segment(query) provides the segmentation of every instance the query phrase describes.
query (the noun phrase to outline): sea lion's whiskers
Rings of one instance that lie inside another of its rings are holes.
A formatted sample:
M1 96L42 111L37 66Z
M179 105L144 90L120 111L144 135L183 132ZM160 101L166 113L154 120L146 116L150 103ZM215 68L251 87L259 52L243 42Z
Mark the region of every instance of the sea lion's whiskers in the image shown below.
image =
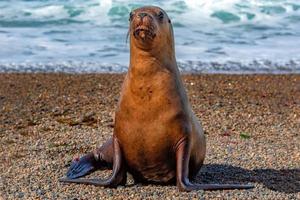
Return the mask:
M128 29L126 36L126 43L124 44L127 44L130 32L130 29Z

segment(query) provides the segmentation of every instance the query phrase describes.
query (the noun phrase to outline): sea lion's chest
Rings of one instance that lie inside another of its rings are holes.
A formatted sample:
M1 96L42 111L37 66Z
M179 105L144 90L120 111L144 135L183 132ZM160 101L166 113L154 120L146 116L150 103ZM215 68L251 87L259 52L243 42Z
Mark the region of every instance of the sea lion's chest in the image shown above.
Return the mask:
M135 94L123 92L116 114L115 129L115 134L120 143L125 160L131 172L135 175L142 179L160 182L167 182L175 176L175 154L174 147L179 140L184 136L183 133L186 125L185 122L185 112L181 102L180 96L176 95L176 91L160 90L150 87L144 92L141 88L141 92Z

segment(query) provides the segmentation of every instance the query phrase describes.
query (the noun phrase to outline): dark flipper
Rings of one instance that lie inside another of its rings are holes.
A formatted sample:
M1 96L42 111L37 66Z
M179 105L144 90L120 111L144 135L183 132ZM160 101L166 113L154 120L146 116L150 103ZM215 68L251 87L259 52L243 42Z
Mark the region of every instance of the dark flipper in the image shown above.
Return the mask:
M78 159L73 160L71 164L67 173L67 177L70 179L73 179L85 176L99 169L112 169L113 159L113 141L111 137L110 139L105 142L101 147L97 149L93 152L89 153Z
M189 168L190 150L188 141L186 139L181 141L181 143L177 146L176 153L176 179L177 185L180 191L204 190L218 190L239 189L250 189L255 187L252 185L227 184L194 184L190 182L188 177L189 173Z
M73 183L77 183L93 185L98 186L113 187L117 187L117 185L126 183L126 172L125 167L122 162L122 155L120 147L118 142L116 138L113 138L113 149L114 153L113 158L113 169L112 174L109 178L105 180L97 179L75 179L65 178L58 180L61 182Z
M70 179L73 179L81 177L89 174L96 170L96 161L94 157L93 153L90 153L85 155L78 160L76 160L72 161L72 162L69 169L67 173L67 177Z

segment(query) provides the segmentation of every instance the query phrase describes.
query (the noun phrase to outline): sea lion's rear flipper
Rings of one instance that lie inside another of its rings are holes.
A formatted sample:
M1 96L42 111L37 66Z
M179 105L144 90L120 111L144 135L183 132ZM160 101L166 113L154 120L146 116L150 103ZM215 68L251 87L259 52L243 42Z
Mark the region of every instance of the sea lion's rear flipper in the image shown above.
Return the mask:
M113 153L114 151L113 160L113 167L112 174L109 178L105 180L99 179L73 179L67 178L59 179L60 182L75 183L87 184L91 185L100 186L111 187L115 187L120 184L125 184L126 182L126 172L125 167L122 160L122 154L118 140L115 138L113 138Z
M113 161L113 140L114 139L110 138L99 148L98 148L92 152L85 155L80 158L74 159L71 164L68 170L67 174L67 178L72 179L79 178L87 175L99 169L112 169Z
M67 172L67 178L72 179L73 179L85 176L95 171L96 169L96 161L92 153L88 153L90 154L87 154L78 159L73 160Z
M177 146L176 151L176 177L177 187L178 187L180 191L204 190L218 190L239 189L250 189L255 187L252 185L227 184L195 184L190 182L188 177L189 173L189 167L190 153L191 155L189 143L187 139L182 139L184 140L180 140L180 142Z

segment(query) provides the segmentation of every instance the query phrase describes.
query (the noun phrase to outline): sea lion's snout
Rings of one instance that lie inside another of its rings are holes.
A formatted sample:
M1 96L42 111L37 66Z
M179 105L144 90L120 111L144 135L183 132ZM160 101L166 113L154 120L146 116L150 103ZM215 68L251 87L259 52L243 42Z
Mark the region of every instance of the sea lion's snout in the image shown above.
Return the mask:
M139 26L135 29L134 34L135 38L139 38L143 40L144 41L148 39L152 40L154 39L156 35L153 30L153 28L145 26L141 25L143 26Z
M144 42L148 41L148 42L153 40L155 38L156 34L155 32L156 28L155 22L153 17L151 13L144 11L137 11L130 13L130 19L131 23L132 33L135 38L135 39L140 40Z

